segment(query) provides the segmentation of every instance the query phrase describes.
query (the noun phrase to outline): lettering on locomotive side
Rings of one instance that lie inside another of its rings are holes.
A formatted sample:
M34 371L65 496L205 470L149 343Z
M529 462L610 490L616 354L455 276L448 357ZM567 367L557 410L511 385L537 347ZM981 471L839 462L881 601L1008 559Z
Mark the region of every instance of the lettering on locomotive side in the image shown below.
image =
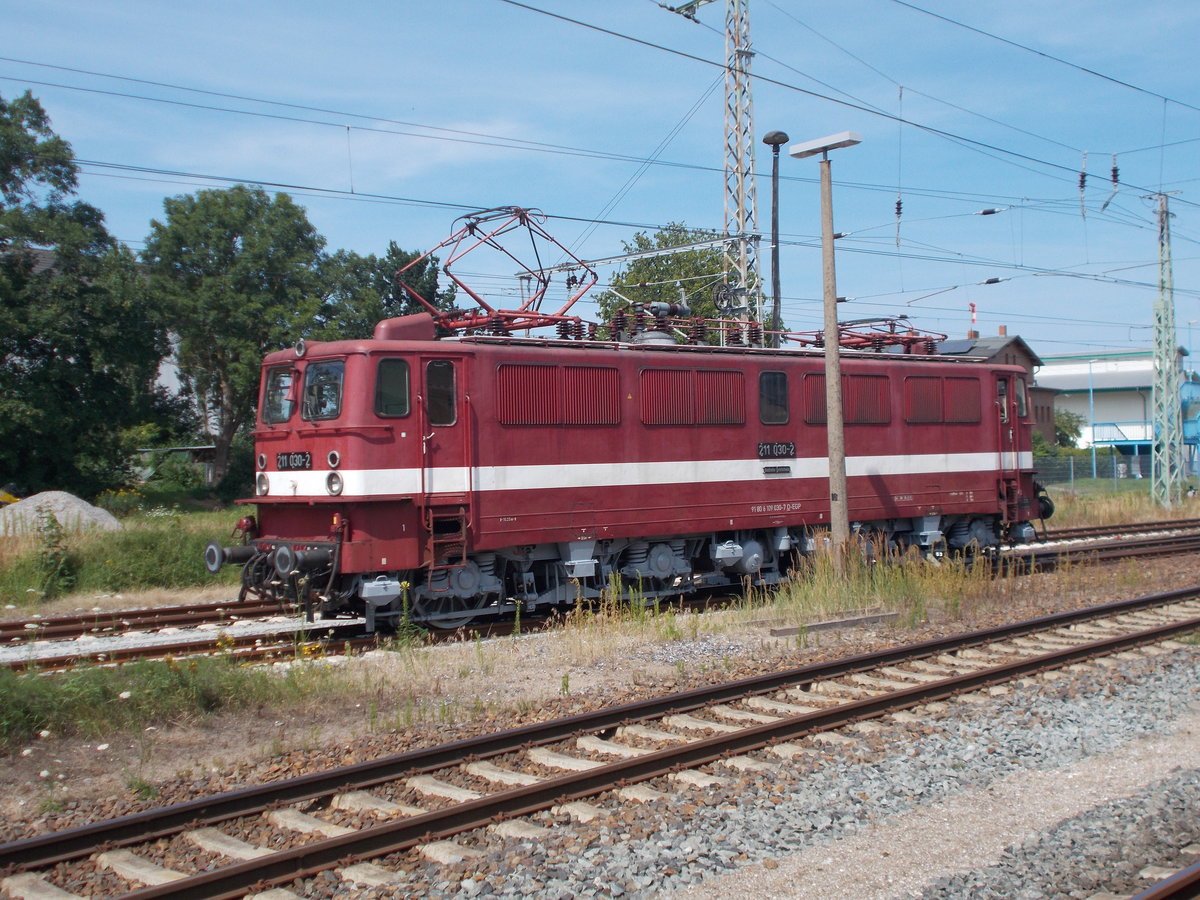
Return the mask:
M280 452L276 454L276 465L279 470L312 470L312 454L308 451L294 451L292 452Z
M794 442L759 442L757 445L758 458L763 459L794 458L796 454L796 446Z
M780 503L753 505L749 508L751 513L764 513L787 512L795 511L802 508L801 502L784 502Z

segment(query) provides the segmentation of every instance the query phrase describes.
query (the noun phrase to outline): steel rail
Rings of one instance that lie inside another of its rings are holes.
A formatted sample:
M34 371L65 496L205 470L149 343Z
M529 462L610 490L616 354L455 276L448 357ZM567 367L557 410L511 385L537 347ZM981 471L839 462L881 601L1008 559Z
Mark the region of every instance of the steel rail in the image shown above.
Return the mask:
M1177 529L1200 529L1200 519L1192 518L1153 522L1141 522L1101 526L1085 526L1064 529L1048 530L1040 536L1044 541L1069 540L1078 538L1115 536L1124 533L1138 533Z
M580 733L593 732L677 712L684 712L738 697L761 693L869 670L915 658L922 658L1086 621L1200 598L1199 585L1042 617L832 661L804 666L531 725L491 735L484 735L250 787L37 836L0 844L0 870L24 869L54 864L88 855L99 846L114 847L170 836L190 826L210 824L258 812L273 804L287 804L328 796L352 786L362 788L458 763L468 756L483 759L526 747L553 743Z
M1051 567L1064 560L1080 559L1097 562L1178 554L1200 550L1200 532L1189 535L1173 535L1164 537L1133 539L1101 545L1087 545L1070 548L1054 548L1026 547L1006 553L996 559L997 566L1025 563L1045 568Z
M1200 898L1200 862L1176 873L1133 897L1133 900L1192 900L1192 898Z
M838 707L795 716L692 742L526 786L510 789L447 808L380 825L128 893L127 900L154 900L167 897L212 900L241 897L251 885L258 889L310 876L331 867L412 849L421 844L514 817L533 814L563 803L584 798L627 784L710 763L784 741L927 703L1043 671L1148 644L1200 628L1200 617L1093 642L848 703Z
M226 653L238 660L268 659L310 647L321 647L348 642L353 646L363 646L376 643L376 638L361 639L361 626L357 625L323 625L313 629L303 628L291 631L261 633L236 636L225 634L203 639L133 647L114 648L105 650L80 650L55 656L31 657L0 662L0 667L16 672L49 672L66 670L81 664L107 665L141 661ZM321 637L313 636L313 631L329 632Z
M236 600L220 603L196 604L144 609L101 611L80 615L0 622L0 641L75 637L102 631L152 626L190 625L199 623L228 621L284 612L278 603L240 603Z

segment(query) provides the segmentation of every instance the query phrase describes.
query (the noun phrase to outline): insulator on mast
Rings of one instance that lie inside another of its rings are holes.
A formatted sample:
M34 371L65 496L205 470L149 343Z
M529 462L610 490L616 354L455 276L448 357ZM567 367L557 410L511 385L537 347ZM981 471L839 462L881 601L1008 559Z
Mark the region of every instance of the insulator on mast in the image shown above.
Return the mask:
M1079 177L1080 204L1081 206L1081 216L1086 218L1085 192L1086 180L1087 150L1083 151L1081 169Z

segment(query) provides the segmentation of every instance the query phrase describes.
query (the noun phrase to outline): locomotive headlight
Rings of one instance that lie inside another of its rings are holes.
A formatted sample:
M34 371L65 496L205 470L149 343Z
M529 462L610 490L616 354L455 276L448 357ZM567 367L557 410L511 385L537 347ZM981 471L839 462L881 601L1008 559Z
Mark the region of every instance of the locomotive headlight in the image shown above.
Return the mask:
M269 492L269 478L265 473L261 473L257 476L256 483L256 494L259 496L266 496Z
M261 453L257 457L257 465L260 470L265 470L267 465L267 458L265 454Z
M335 450L331 450L327 455L327 460L330 467L336 469L340 463L340 454Z
M343 480L341 475L335 472L330 472L327 476L326 481L326 485L328 493L335 496L340 494L343 489Z

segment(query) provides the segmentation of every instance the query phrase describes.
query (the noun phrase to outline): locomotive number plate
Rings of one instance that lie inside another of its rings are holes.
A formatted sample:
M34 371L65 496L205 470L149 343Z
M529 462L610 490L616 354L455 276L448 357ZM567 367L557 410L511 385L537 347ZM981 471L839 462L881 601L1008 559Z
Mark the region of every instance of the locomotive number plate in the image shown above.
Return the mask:
M281 452L276 454L276 461L277 469L282 470L312 470L312 454L308 451L301 451L299 452Z
M757 446L758 448L758 458L763 459L794 458L796 454L796 446L794 442L759 442Z

